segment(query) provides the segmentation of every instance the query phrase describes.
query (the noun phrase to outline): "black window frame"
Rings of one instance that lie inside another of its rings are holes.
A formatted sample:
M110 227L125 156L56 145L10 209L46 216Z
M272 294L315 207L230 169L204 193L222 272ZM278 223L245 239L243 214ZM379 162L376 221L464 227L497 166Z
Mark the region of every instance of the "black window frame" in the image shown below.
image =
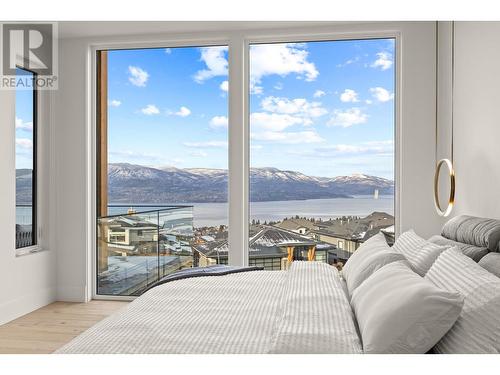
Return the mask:
M16 251L39 245L38 244L38 191L37 187L38 173L38 129L38 90L36 86L37 78L38 73L22 66L16 65L16 68L28 73L32 75L33 109L32 121L33 127L32 139L33 147L32 156L33 160L32 175L32 198L31 196L32 234L31 243L26 246L22 246L18 247L17 236L16 232ZM16 207L17 205L17 186L16 188Z

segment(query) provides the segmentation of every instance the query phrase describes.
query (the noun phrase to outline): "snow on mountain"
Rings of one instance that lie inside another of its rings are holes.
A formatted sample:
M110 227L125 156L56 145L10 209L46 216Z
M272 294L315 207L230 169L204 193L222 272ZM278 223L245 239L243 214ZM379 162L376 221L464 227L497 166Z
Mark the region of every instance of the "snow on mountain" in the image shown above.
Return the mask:
M182 169L171 167L155 168L123 163L109 164L108 170L109 176L109 190L111 202L135 202L139 203L192 202L222 202L227 201L227 183L228 179L227 170L219 169L194 168ZM376 188L382 194L392 194L394 190L394 182L380 177L357 174L349 176L341 176L332 178L308 176L300 172L280 170L276 168L250 168L250 192L252 201L294 200L345 197L361 194L372 194Z

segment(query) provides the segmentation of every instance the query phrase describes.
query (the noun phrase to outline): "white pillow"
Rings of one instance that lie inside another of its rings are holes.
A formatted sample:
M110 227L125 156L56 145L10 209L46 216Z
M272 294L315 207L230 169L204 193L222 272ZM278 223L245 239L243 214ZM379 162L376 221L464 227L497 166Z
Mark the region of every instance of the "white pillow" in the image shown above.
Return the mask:
M461 312L463 304L463 298L459 293L442 290L412 271L405 262L393 262L383 267L373 274L360 286L353 293L351 304L356 315L365 353L423 354L429 351L453 325Z
M447 290L461 293L465 297L463 310L455 324L434 348L434 352L447 354L482 353L500 353L500 279L482 268L478 264L455 248L451 248L440 255L425 277L437 286Z
M416 234L412 229L398 236L394 244L393 249L403 254L406 258L414 271L423 277L431 267L440 254L451 247L447 246L440 246L427 241Z
M349 295L352 296L353 292L367 279L376 271L386 265L393 262L402 261L407 263L407 261L403 254L393 251L392 252L389 246L387 249L367 254L365 258L360 260L351 268L350 272L344 275Z
M366 258L367 255L384 250L389 250L390 248L383 234L379 232L379 233L373 236L365 242L356 250L352 254L343 267L342 272L343 277L351 272L351 269L356 267L359 263L361 261Z

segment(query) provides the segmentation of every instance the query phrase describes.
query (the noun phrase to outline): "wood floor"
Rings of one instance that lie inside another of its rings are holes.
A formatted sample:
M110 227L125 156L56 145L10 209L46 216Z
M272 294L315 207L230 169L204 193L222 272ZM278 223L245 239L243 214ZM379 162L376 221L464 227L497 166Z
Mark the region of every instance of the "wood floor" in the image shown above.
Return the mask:
M124 306L129 302L115 301L92 301L87 303L56 302L35 311L8 323L0 326L0 354L36 354L51 353L59 348L87 329Z

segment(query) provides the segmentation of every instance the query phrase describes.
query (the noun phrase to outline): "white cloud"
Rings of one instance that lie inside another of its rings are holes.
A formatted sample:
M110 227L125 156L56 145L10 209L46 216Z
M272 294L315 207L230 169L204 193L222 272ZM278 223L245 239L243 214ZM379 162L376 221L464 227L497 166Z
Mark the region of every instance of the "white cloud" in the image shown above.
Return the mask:
M377 58L371 65L371 67L376 68L380 68L381 70L385 70L389 69L393 65L393 61L392 54L388 52L383 51L376 54Z
M323 96L327 94L322 90L316 90L313 95L313 97L318 98L322 97Z
M320 102L310 102L303 98L290 99L286 98L269 96L262 100L261 105L262 109L269 112L284 114L292 114L307 118L311 118L320 117L328 112L322 106Z
M304 119L296 116L292 116L288 114L283 114L260 112L255 112L250 115L250 123L252 128L256 127L267 130L274 131L280 131L284 130L289 127L295 125L304 124Z
M204 47L200 48L201 54L201 59L206 65L206 69L200 70L195 74L194 79L197 83L202 83L206 80L216 76L226 76L228 73L228 62L226 57L227 47L223 46L224 47Z
M390 154L394 152L394 142L391 140L386 140L384 141L377 141L365 142L357 144L339 144L320 147L315 149L314 153L320 154L324 156L333 156L337 155L354 154L380 154L378 155Z
M33 123L31 122L25 122L20 118L16 117L15 120L15 128L18 130L22 130L27 131L29 132L33 130Z
M108 101L108 105L111 107L119 107L121 105L121 101L115 99Z
M372 104L372 100L368 99L364 101L366 102L364 103L368 104Z
M200 151L194 151L190 153L191 156L196 157L207 157L208 155L208 153L204 151L198 150Z
M250 52L250 82L251 92L254 94L262 93L263 89L260 85L262 77L269 75L279 75L283 77L292 73L297 74L298 78L303 78L307 81L312 81L316 79L319 74L314 63L308 61L308 52L303 44L284 43L278 44L264 44L252 46Z
M228 118L225 116L214 116L210 121L210 127L215 129L220 128L228 129Z
M390 93L389 91L384 88L380 87L376 87L374 88L370 88L370 92L371 92L373 97L380 102L386 102L392 100L394 97L394 93Z
M331 126L335 126L348 127L359 124L366 123L368 115L364 113L358 108L352 108L344 111L340 110L335 110L332 117L327 124L327 125Z
M159 161L163 159L158 155L140 152L129 150L124 150L116 151L114 150L109 152L110 156L115 160L120 160L127 159L125 160L144 161Z
M143 165L147 164L153 166L159 166L180 164L184 162L182 159L176 158L171 159L159 154L149 153L131 150L113 150L109 151L110 161L111 163L120 162L125 162L143 164Z
M172 52L171 48L165 48L165 53L167 54L171 54Z
M178 111L174 113L176 116L185 117L189 116L191 114L191 110L188 108L184 106L181 106L179 110L180 111Z
M254 82L250 82L250 93L256 95L262 94L263 92L263 87L258 85Z
M277 83L272 87L276 90L281 90L285 87L284 86L282 82L279 82Z
M185 142L182 144L186 147L193 148L226 148L228 147L228 143L223 141L206 141L204 142Z
M357 56L355 58L346 60L345 62L341 63L336 65L337 68L341 68L352 64L359 61L361 57Z
M343 102L358 102L358 93L355 91L351 89L345 89L343 93L340 96L340 100Z
M152 104L148 104L148 105L140 110L143 114L148 115L156 115L160 113L159 109L154 105Z
M324 142L325 140L318 135L315 131L287 132L273 131L264 131L264 132L251 133L251 139L259 141L270 141L275 143L292 144L298 144L305 143L307 144Z
M129 81L134 85L140 87L145 87L147 81L149 77L149 74L144 70L139 67L133 66L129 66L128 68L130 76L129 77Z
M222 82L219 87L220 87L221 90L225 92L228 92L228 87L229 89L228 82L227 80L226 80Z
M311 126L315 118L325 115L327 112L319 102L311 102L302 98L291 99L271 96L264 98L261 102L261 106L264 111L251 113L250 118L251 129L255 131L252 136L254 140L271 141L277 143L295 144L300 143L314 143L324 141L314 130L307 131L285 132L285 130L295 125L306 126Z
M18 147L22 149L29 150L33 149L33 144L32 140L25 138L16 138L16 147Z

